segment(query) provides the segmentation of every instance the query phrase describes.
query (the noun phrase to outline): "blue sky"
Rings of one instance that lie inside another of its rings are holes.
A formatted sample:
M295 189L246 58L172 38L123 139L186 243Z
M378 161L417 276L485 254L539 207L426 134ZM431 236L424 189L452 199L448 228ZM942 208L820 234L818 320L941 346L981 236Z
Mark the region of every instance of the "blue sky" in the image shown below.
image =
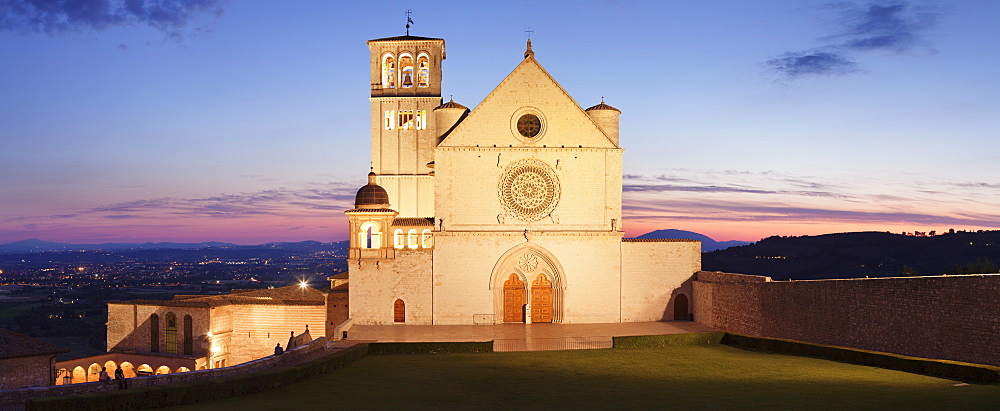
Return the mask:
M32 2L11 0L0 5L0 243L30 238L71 242L138 241L229 241L239 243L346 239L346 210L369 167L367 39L404 34L405 9L413 9L413 35L445 38L444 95L472 108L519 63L530 26L537 59L584 108L604 99L622 111L621 142L625 149L625 226L628 236L666 227L695 231L723 240L867 230L902 232L956 229L1000 229L1000 81L994 72L1000 64L1000 2L645 1L381 2L376 9L360 2L163 0Z

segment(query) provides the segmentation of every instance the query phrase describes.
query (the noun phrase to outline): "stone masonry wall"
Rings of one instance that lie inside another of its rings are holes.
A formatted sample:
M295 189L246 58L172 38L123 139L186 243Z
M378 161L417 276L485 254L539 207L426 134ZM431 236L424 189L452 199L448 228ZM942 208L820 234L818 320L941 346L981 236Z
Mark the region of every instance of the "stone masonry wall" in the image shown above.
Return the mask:
M720 330L766 337L781 338L894 353L913 356L995 365L1000 365L1000 275L975 275L773 282L767 277L732 274L699 272L695 284L695 319Z
M701 257L700 242L694 241L633 241L621 242L622 253L621 302L622 322L674 320L674 300L682 293L692 302L691 279L701 266Z
M46 355L14 358L0 359L0 367L4 371L0 373L0 390L25 387L42 386L48 386L53 384L52 377L52 361L54 355Z

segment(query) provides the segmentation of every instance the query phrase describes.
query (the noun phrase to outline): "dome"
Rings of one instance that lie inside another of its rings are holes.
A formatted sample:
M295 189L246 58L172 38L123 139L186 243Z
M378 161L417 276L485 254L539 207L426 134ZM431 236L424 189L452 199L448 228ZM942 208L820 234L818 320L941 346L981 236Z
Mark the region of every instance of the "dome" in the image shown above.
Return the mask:
M373 172L368 173L368 184L359 189L356 195L355 206L358 208L387 208L389 205L388 195L385 189L375 183L376 174Z
M621 111L609 105L605 104L603 100L600 104L587 108L585 111L600 110L612 110L621 113Z
M445 109L451 109L453 108L458 109L467 110L469 109L465 106L460 104L453 101L453 99L450 99L450 101L443 104L435 108L434 110Z

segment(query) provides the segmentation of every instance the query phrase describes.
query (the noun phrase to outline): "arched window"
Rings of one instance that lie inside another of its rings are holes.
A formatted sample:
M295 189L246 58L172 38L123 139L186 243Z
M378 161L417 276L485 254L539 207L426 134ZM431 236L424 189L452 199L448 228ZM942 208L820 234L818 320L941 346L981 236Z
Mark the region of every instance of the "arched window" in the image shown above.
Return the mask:
M176 316L173 312L169 312L166 314L165 341L165 349L166 353L173 354L177 354L177 325Z
M376 249L381 248L380 235L380 228L377 222L368 221L362 224L360 228L360 232L358 233L360 246L361 248L372 249Z
M414 229L410 229L407 234L407 244L410 249L416 249L418 246L418 240L417 231Z
M418 64L417 79L418 87L429 87L429 57L425 54L420 54L418 57Z
M183 339L183 355L193 355L193 321L191 315L185 315L183 319L183 330L184 334Z
M159 316L156 314L152 314L150 317L150 352L159 352Z
M400 249L404 248L405 244L405 237L402 229L397 229L394 231L393 242L395 248Z
M405 304L402 299L397 299L394 303L394 323L405 323Z
M414 84L413 78L414 74L413 59L411 55L407 54L401 54L399 59L400 75L400 83L402 88L412 88Z
M395 78L396 76L395 61L394 57L390 54L386 54L383 58L382 67L382 84L383 88L395 88Z
M433 239L432 234L430 229L424 229L421 234L421 244L422 248L431 248L433 244Z

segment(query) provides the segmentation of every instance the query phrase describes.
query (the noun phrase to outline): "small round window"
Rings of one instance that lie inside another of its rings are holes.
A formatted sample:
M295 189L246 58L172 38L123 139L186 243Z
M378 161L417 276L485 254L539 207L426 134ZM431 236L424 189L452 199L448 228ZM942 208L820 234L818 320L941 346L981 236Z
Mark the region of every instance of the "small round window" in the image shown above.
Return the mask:
M521 115L517 121L517 130L523 137L530 138L535 138L541 130L541 122L538 116L534 114L528 113L528 114Z

